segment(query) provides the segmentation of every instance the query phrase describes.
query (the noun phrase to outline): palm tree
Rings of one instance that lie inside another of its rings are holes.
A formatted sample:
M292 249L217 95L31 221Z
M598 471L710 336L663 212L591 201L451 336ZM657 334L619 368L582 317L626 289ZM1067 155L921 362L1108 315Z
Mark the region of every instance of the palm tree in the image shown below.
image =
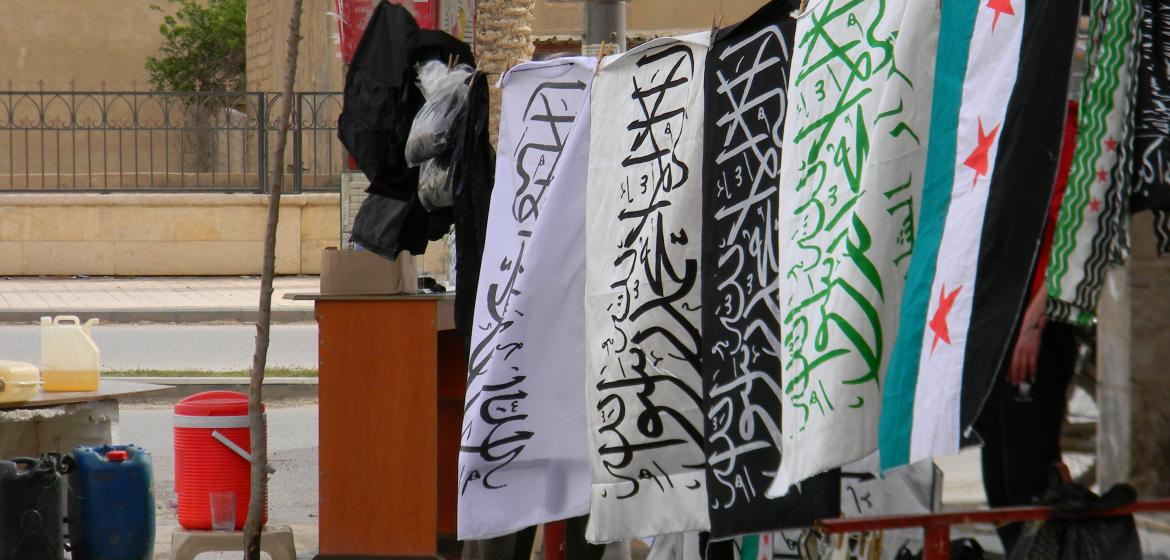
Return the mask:
M477 10L477 35L476 39L477 57L481 70L490 74L499 75L518 62L530 60L534 51L532 32L535 0L479 0ZM500 109L500 92L492 79L490 124L492 143L496 142Z

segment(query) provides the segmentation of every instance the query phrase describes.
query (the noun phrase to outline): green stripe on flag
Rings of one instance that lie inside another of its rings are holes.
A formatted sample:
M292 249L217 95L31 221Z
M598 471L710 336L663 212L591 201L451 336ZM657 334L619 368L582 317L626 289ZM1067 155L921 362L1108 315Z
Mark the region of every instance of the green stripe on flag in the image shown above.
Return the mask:
M909 460L915 395L926 319L936 267L936 262L953 189L959 115L972 35L980 2L944 2L942 6L938 53L936 62L931 125L920 216L920 221L900 312L900 326L888 369L879 428L879 446L882 471L907 464Z
M757 560L760 556L759 547L760 535L749 535L741 538L740 540L741 548L739 556L741 560Z

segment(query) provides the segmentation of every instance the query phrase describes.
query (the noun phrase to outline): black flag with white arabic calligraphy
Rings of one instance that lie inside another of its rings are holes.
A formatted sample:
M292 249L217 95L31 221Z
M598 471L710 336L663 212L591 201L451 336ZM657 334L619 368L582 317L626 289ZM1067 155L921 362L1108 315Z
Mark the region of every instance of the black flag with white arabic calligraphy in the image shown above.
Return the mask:
M838 516L840 498L839 473L832 472L809 479L780 500L764 497L780 461L781 407L778 284L778 185L790 55L795 27L788 1L772 1L742 23L719 31L707 59L703 214L702 309L703 348L702 367L711 533L713 539L810 525L817 519Z

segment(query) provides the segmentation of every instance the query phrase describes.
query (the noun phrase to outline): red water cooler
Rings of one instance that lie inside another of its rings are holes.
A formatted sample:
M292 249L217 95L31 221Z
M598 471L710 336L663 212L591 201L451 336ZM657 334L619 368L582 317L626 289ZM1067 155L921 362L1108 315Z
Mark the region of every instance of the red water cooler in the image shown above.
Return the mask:
M208 530L212 528L210 505L210 494L218 492L232 492L235 496L235 519L236 531L242 529L247 516L250 493L250 461L246 458L251 452L247 395L228 391L212 391L189 396L174 406L175 488L178 499L178 521L182 527L192 530ZM264 520L267 521L267 499L266 495Z

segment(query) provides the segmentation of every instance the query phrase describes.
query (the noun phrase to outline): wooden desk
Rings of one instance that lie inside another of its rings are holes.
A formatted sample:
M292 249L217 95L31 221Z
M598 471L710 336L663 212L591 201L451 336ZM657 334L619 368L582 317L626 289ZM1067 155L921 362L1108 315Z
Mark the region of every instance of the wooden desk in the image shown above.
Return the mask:
M0 410L52 406L110 400L116 401L125 398L145 396L172 391L175 387L127 381L105 377L101 379L98 391L80 392L40 392L33 398L27 401L15 403L0 403Z
M35 456L50 452L67 453L79 445L95 446L115 443L119 418L119 400L172 391L174 387L102 378L98 392L42 392L27 402L0 404L0 457Z
M466 354L462 340L453 332L453 296L329 296L289 294L288 298L315 301L319 338L320 559L346 557L383 558L436 556L437 535L453 535L456 530L456 490L458 451L466 374Z

